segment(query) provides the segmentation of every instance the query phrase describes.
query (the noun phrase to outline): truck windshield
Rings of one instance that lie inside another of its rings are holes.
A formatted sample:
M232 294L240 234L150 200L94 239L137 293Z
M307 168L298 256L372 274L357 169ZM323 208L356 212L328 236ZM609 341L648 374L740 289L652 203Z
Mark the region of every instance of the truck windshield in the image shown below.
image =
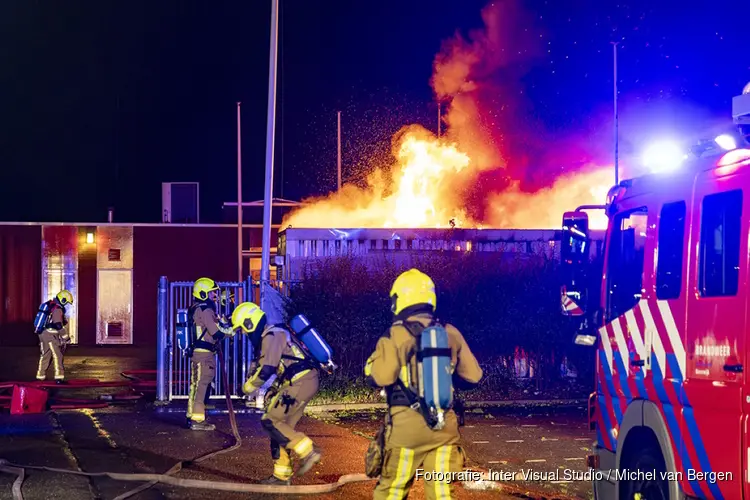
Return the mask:
M615 319L637 305L642 295L642 284L647 226L647 209L644 207L615 216L612 226L607 266L607 322Z

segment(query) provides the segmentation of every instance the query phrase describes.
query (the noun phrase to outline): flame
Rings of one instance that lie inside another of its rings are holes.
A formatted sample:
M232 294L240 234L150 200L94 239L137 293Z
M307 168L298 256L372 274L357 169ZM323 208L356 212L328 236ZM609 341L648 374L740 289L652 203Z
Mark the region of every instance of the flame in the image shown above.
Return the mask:
M438 228L442 227L551 229L560 227L563 213L585 204L603 204L614 177L612 169L590 165L584 170L557 178L550 186L532 193L522 191L519 179L523 177L529 160L523 161L534 138L553 154L553 164L559 165L576 156L572 147L563 152L550 145L553 141L540 139L539 128L529 127L531 113L522 99L521 73L525 60L547 53L537 46L540 34L535 31L533 19L518 0L492 2L482 13L484 29L473 31L467 39L458 34L445 42L433 63L432 87L437 98L447 104L444 118L446 133L439 138L421 126L412 125L401 130L392 138L394 164L372 171L364 188L348 185L330 196L303 200L307 204L284 217L282 227L329 227L350 228L365 227ZM607 220L602 211L590 213L590 228L605 229ZM498 172L502 173L501 183L487 178ZM570 146L573 141L554 141Z
M378 169L369 175L365 189L346 183L340 191L329 196L304 200L307 205L294 211L284 219L282 226L303 227L406 227L413 228L465 226L468 222L465 211L452 191L454 181L463 173L471 169L470 156L459 150L456 144L439 139L421 126L411 126L403 129L394 139L393 152L396 162L390 168ZM388 181L388 169L392 172L392 181Z
M551 187L532 193L523 193L517 180L500 192L490 194L485 201L483 220L474 220L468 215L469 211L463 195L463 188L476 182L478 174L483 170L470 154L461 150L457 144L444 138L438 138L422 127L411 125L394 138L395 164L391 166L394 181L388 182L386 169L377 169L369 176L367 187L361 188L348 184L343 186L341 191L326 197L303 200L307 204L288 215L282 223L282 227L329 227L352 228L357 227L430 228L453 227L515 229L547 229L560 227L563 213L584 204L602 204L611 185L612 169L604 168L559 177ZM590 214L590 226L593 230L606 228L606 217L600 210Z

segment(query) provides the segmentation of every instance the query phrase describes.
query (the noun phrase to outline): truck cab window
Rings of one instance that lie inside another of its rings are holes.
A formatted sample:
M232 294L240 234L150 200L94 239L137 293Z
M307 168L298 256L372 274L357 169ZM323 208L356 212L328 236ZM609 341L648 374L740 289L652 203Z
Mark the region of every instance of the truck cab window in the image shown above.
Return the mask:
M706 196L703 200L701 214L700 257L699 288L701 296L707 297L736 295L738 290L739 274L742 203L742 190L733 190Z
M663 204L659 221L656 284L656 294L658 299L662 300L679 298L682 285L682 278L686 209L686 205L684 201Z
M642 295L642 282L647 230L647 209L645 207L617 215L613 221L610 239L610 245L607 266L607 318L608 322L620 316L637 305Z

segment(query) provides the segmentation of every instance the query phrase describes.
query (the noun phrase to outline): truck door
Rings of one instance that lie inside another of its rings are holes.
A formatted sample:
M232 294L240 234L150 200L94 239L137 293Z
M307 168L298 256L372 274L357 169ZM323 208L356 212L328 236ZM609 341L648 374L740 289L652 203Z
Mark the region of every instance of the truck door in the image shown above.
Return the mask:
M743 193L739 175L718 178L715 171L706 171L697 176L690 215L690 244L687 254L689 266L686 325L686 358L681 368L679 359L669 360L673 377L684 377L684 383L679 394L682 412L680 425L683 443L683 463L687 480L698 496L705 498L742 499L741 457L747 454L742 452L743 374L746 347L743 336L746 326L748 231L740 223L750 215L748 193ZM731 472L732 476L713 480L690 475L696 471L710 475ZM665 321L663 328L669 333L670 325Z

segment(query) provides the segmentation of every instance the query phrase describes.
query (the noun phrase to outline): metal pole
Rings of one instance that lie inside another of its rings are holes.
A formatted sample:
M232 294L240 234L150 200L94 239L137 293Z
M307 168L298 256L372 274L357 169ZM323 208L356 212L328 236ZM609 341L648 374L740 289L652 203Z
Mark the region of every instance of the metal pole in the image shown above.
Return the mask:
M619 184L619 147L618 114L618 96L617 73L617 46L619 42L612 42L613 46L614 64L613 63L614 83L614 163L615 185Z
M167 327L166 314L168 305L167 298L167 290L168 286L167 277L162 276L159 281L157 297L157 401L162 402L167 400L166 389L166 372L167 340Z
M337 188L340 192L342 181L342 173L341 166L342 168L341 157L341 113L340 111L336 114L338 115L337 136Z
M243 282L243 236L242 232L243 222L242 199L242 168L241 145L241 103L237 101L237 201L237 234L238 246L237 250L238 254L238 282Z
M277 59L278 33L278 14L279 0L272 0L271 29L270 44L267 128L265 175L263 232L262 241L262 255L260 289L260 305L262 309L266 307L265 289L270 279L270 251L273 179L275 132L276 94Z

